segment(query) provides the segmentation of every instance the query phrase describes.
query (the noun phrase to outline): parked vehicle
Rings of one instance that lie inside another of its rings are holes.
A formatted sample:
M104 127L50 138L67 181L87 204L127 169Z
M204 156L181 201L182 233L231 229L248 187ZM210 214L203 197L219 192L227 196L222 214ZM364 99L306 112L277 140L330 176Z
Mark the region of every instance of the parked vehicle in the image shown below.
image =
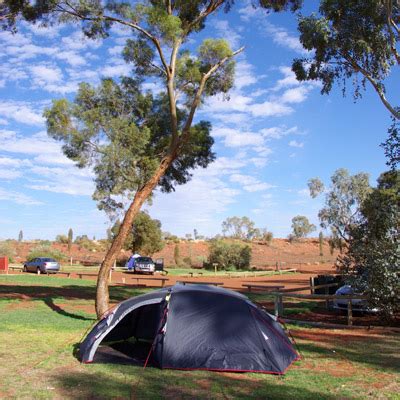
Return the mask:
M352 310L358 312L377 312L380 311L376 308L370 308L367 303L366 299L358 299L356 298L351 300ZM335 294L338 295L349 296L353 295L355 296L363 294L358 292L350 285L344 285L337 290ZM333 308L339 310L347 310L348 306L348 299L335 299L333 302Z
M142 257L138 254L133 254L128 260L125 265L125 268L129 271L134 271L135 263L136 263L136 259Z
M155 270L155 264L151 257L136 257L133 272L136 273L143 273L154 274Z
M39 257L25 263L23 269L24 272L34 272L39 274L42 273L57 273L60 269L60 265L54 258Z

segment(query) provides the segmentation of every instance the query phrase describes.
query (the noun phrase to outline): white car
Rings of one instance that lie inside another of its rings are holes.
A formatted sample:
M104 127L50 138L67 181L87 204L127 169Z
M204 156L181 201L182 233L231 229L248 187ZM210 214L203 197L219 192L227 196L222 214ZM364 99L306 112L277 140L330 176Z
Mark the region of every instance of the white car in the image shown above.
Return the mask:
M380 311L376 308L370 308L367 303L366 299L358 299L356 298L351 300L352 308L353 311L366 312L377 312ZM344 285L336 291L335 295L351 296L352 295L356 296L358 295L362 296L362 293L358 293L351 285ZM348 306L348 299L335 299L333 302L333 308L339 310L347 310Z

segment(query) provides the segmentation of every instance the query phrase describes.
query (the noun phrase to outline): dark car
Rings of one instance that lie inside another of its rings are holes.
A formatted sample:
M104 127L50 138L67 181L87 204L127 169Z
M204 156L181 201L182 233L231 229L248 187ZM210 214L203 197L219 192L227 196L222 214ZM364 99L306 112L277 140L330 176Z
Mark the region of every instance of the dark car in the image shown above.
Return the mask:
M155 270L155 264L151 257L137 257L135 260L134 269L134 273L143 273L154 274Z
M60 269L60 265L56 260L52 258L42 257L37 257L39 258L35 258L30 261L25 263L23 269L24 272L34 272L38 274L43 273L55 273L59 271Z

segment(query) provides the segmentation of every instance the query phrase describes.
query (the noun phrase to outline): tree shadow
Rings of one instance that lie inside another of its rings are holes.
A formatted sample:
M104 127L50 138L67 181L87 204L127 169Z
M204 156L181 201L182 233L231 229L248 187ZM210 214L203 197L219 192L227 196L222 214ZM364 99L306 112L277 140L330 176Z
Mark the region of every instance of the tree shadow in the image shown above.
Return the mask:
M367 336L355 336L351 334L347 335L343 333L338 335L331 331L325 331L319 330L318 333L313 332L311 337L306 330L296 330L290 331L297 341L297 345L302 353L312 353L317 354L326 359L330 359L336 361L340 359L380 368L388 369L395 372L400 372L400 357L398 351L398 347L400 336L395 334L378 336L371 334L371 337ZM302 340L301 344L297 340ZM303 340L307 340L306 344Z
M70 318L79 319L77 320L93 321L96 319L92 317L87 318L87 317L81 315L68 312L62 308L58 305L55 304L52 298L44 298L44 303L52 310L63 316Z
M269 399L292 399L303 400L310 399L333 400L338 397L317 389L313 390L298 386L291 382L282 382L281 378L276 376L268 377L254 374L238 373L240 374L227 373L194 371L161 370L156 368L145 368L123 365L107 366L107 370L88 367L86 371L60 374L53 377L61 391L67 393L69 399L75 399L122 398L150 400L161 399Z
M55 300L72 301L80 300L87 301L94 301L96 292L96 286L68 285L58 287L41 285L0 285L0 302L5 300L42 301L53 311L66 317L81 320L91 321L95 318L87 317L67 311L63 308L55 303ZM110 302L117 303L127 299L147 292L147 289L139 289L129 288L122 286L110 286Z

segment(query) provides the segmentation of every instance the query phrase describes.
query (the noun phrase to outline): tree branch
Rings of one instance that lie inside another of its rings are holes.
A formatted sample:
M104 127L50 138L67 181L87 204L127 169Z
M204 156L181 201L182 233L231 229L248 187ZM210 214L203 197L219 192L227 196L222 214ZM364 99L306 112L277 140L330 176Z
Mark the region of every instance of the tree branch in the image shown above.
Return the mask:
M390 39L390 44L391 50L393 54L396 59L398 65L400 65L400 55L397 50L396 45L396 39L394 34L392 28L394 22L392 18L392 6L393 8L392 0L386 0L385 3L386 7L387 21L387 26L389 31Z
M205 87L207 81L212 74L216 71L225 63L230 59L243 51L245 47L241 47L241 48L237 50L230 55L220 60L220 61L210 68L208 72L204 74L202 78L194 99L191 106L189 114L182 131L181 139L179 145L181 145L185 143L189 136L190 130L193 120L195 112L197 108L200 103L201 97Z
M142 33L153 42L158 52L160 59L165 70L166 75L169 76L169 68L163 53L159 40L145 29L138 25L138 24L104 14L96 18L90 17L86 17L80 14L67 2L65 4L72 10L69 10L59 5L60 11L66 13L82 20L90 21L94 21L98 19L104 19L102 20L118 23L122 25L127 26Z
M381 101L388 110L396 119L400 119L400 112L396 111L396 110L389 102L386 98L384 92L382 88L379 84L369 73L366 69L362 67L353 59L349 55L345 54L341 54L344 59L355 69L353 70L360 72L371 84L377 93Z
M186 35L190 32L192 28L198 24L201 20L205 18L214 11L221 6L224 2L224 0L210 0L210 1L208 5L205 9L205 10L200 13L198 17L191 22L188 26L185 33Z

